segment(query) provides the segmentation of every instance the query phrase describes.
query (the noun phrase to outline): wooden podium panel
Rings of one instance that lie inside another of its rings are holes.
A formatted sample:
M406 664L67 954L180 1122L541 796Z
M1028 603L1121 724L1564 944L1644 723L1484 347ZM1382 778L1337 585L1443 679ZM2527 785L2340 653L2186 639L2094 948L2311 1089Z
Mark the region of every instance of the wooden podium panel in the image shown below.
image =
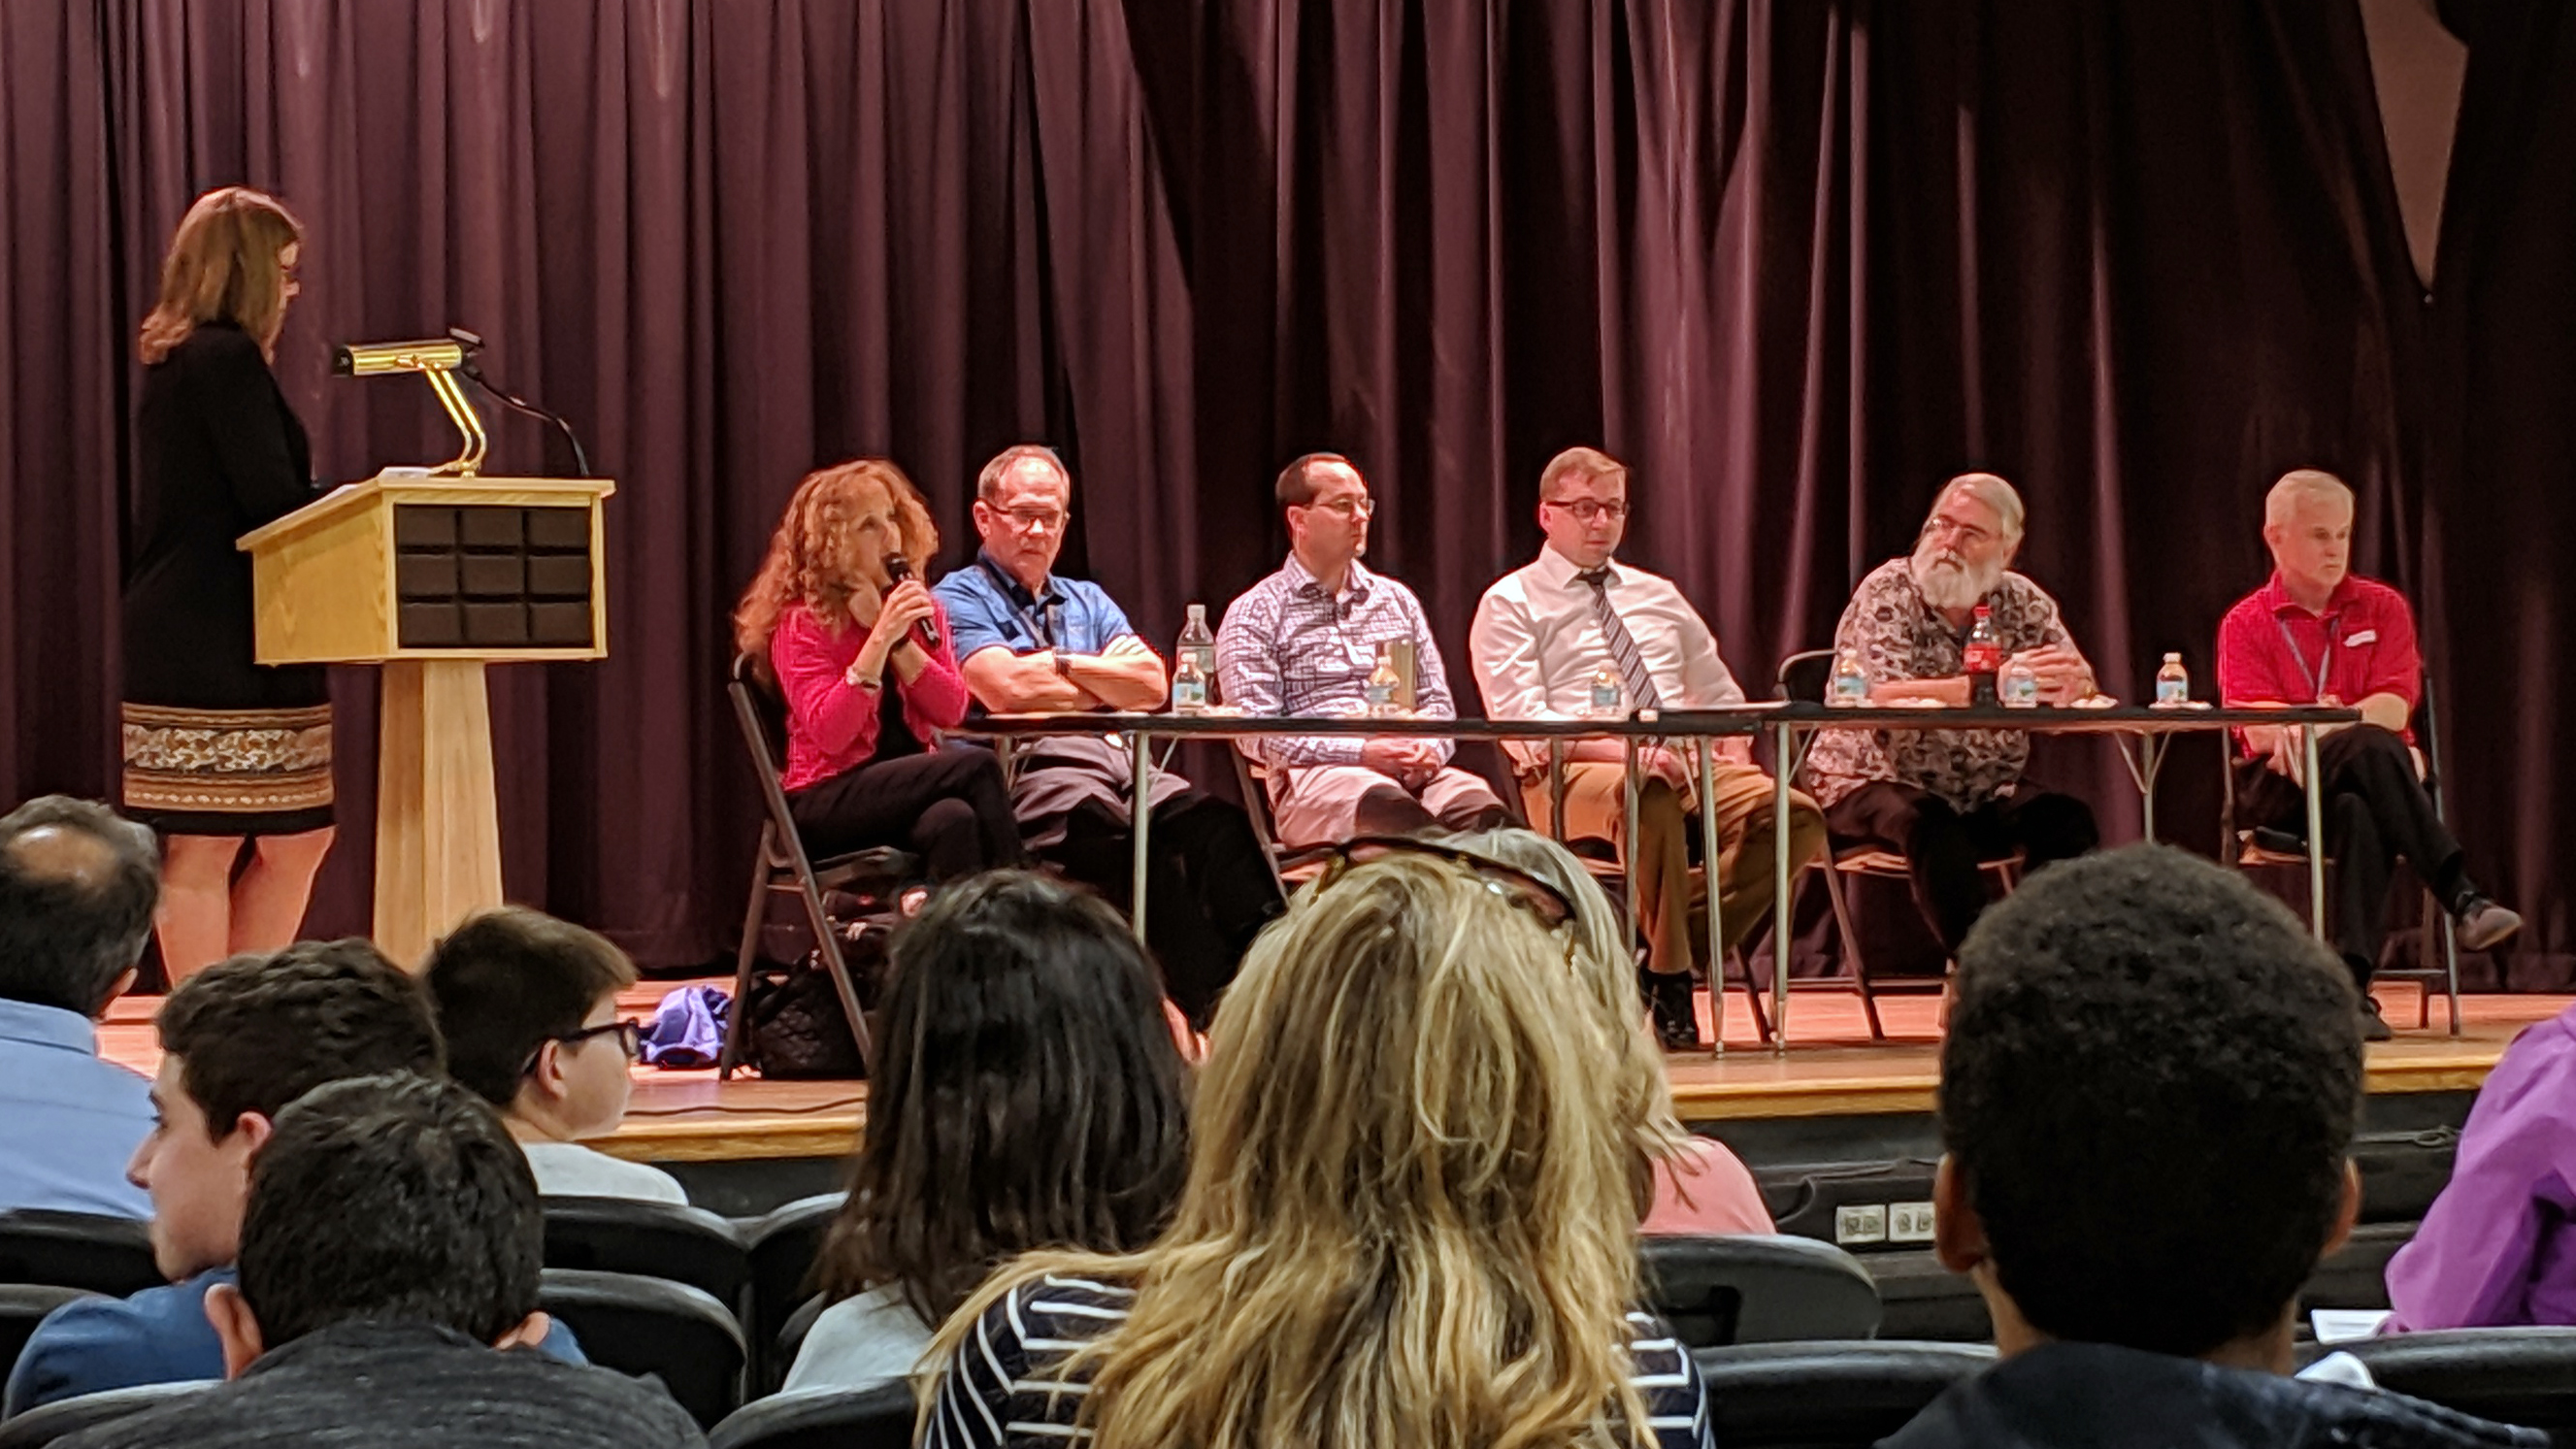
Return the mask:
M486 668L488 663L590 660L607 654L602 500L615 490L610 480L461 478L388 474L343 488L237 541L253 558L258 662L382 664L374 939L391 958L415 967L431 941L471 913L503 902Z

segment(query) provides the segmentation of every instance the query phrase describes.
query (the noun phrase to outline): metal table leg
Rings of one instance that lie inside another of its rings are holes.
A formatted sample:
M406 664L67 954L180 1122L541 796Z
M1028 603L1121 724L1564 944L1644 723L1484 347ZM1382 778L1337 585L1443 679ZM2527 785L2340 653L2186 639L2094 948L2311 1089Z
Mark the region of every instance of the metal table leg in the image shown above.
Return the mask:
M1141 943L1146 939L1150 814L1150 774L1152 766L1149 734L1142 729L1132 732L1131 819L1132 859L1131 912L1133 930Z
M1775 725L1774 853L1774 940L1773 1025L1775 1054L1785 1056L1787 1039L1787 976L1791 938L1790 780L1797 762L1794 726L1784 722Z
M1637 866L1640 822L1640 788L1638 776L1639 751L1637 738L1630 734L1624 741L1623 815L1624 835L1621 849L1628 902L1629 947L1633 956L1641 940L1639 875Z
M2300 726L2307 830L2307 855L2312 932L2319 941L2327 940L2326 900L2322 843L2322 808L2316 726L2311 725Z
M2138 736L2133 750L2130 736L2123 734L2112 737L2142 797L2142 838L2150 843L2156 840L2155 819L2155 792L2160 773L2171 739L2170 735L2142 734Z
M1703 733L1695 739L1706 904L1708 975L1711 1001L1712 1057L1722 1059L1726 1051L1723 1037L1726 1003L1723 969L1724 932L1722 928L1719 880L1720 845L1717 825L1711 805L1714 795L1713 740Z
M1561 737L1551 737L1548 742L1548 796L1550 808L1550 834L1555 841L1562 844L1566 841L1565 809L1566 805L1565 743Z

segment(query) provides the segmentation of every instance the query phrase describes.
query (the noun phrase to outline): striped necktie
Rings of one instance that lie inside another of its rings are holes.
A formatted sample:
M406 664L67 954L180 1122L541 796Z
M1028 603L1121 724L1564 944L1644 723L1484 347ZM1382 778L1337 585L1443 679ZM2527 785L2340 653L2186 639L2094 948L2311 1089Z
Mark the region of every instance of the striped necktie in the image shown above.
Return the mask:
M1578 571L1576 581L1590 586L1595 616L1627 691L1632 709L1661 710L1660 698L1634 639L1611 605L1606 592L1612 570L1607 565L1595 569Z

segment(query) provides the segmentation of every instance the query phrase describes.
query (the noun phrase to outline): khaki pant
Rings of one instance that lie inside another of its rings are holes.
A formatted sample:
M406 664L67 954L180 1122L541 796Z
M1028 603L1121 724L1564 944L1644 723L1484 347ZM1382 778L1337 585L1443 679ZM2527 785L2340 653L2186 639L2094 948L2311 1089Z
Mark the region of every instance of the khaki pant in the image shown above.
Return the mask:
M1344 841L1356 833L1378 832L1403 833L1434 823L1450 829L1470 829L1491 824L1495 817L1504 817L1504 806L1481 777L1454 766L1441 768L1415 793L1393 778L1361 764L1291 768L1271 786L1274 828L1281 844L1291 850ZM1363 798L1374 792L1392 792L1387 803L1405 807L1408 798L1419 806L1391 819L1375 819Z
M1705 956L1706 924L1693 925L1694 890L1687 859L1692 801L1659 779L1641 778L1639 817L1640 846L1634 862L1635 908L1654 972L1682 973ZM1716 821L1721 854L1715 868L1726 945L1738 944L1772 905L1775 885L1772 776L1754 765L1719 761L1714 768L1714 796L1708 807ZM1585 761L1566 765L1566 839L1598 839L1612 844L1626 862L1623 765ZM1790 794L1790 856L1793 873L1822 850L1827 833L1820 808L1801 791ZM1549 831L1551 818L1548 781L1543 773L1523 783L1524 806L1535 830Z

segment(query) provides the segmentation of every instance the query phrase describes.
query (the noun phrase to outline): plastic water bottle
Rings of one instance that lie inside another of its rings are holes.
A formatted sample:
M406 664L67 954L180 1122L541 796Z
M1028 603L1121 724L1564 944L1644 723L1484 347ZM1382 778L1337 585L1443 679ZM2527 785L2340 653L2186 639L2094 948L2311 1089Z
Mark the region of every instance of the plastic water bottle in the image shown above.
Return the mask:
M2179 652L2166 652L2155 679L2155 706L2162 708L2179 707L2190 703L2190 691L2188 675Z
M1870 687L1866 670L1858 649L1846 646L1837 653L1825 702L1830 707L1860 707L1868 704Z
M1192 603L1187 606L1186 621L1175 648L1175 684L1177 688L1182 659L1195 659L1198 677L1201 682L1200 709L1216 703L1216 685L1217 671L1215 641L1207 623L1205 604Z
M1177 650L1171 683L1171 712L1177 715L1194 715L1204 713L1209 703L1209 677L1202 667L1198 651L1185 647Z
M1619 673L1609 664L1605 663L1594 672L1589 684L1587 713L1594 719L1615 719L1624 714L1624 689Z
M1387 646L1381 643L1377 651L1376 662L1365 684L1366 711L1370 717L1391 718L1402 714L1399 702L1400 679Z
M2004 706L2014 708L2033 708L2039 703L2039 680L2036 672L2023 654L2017 654L2008 659L2000 675L1998 689L2000 701Z

